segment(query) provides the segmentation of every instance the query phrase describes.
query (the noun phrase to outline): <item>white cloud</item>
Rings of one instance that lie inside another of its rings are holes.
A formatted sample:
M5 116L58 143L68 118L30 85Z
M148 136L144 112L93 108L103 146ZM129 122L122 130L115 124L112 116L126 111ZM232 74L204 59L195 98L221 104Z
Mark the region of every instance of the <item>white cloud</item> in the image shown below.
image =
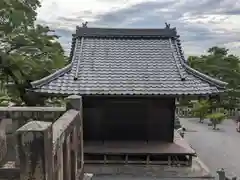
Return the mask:
M54 28L64 28L70 30L74 30L77 25L81 25L81 22L84 21L92 22L96 21L99 15L126 8L139 3L145 2L145 0L67 0L69 1L63 0L42 0L42 7L38 9L38 16L37 20L39 23L43 23L50 26ZM128 22L134 21L133 19Z
M226 19L223 21L222 21L218 24L215 25L218 27L220 27L227 30L232 31L236 31L236 30L240 31L240 16L238 15L231 15L226 17L228 18Z
M240 47L240 41L234 41L236 42L232 42L224 44L227 48L229 48L233 50L239 49Z
M115 10L126 8L135 4L145 2L145 0L66 0L43 0L42 3L42 7L38 9L38 19L46 21L51 19L51 21L57 20L59 16L60 17L77 18L75 17L83 16L87 19L90 18L90 19L100 14L109 12ZM91 14L86 13L91 11Z
M230 49L231 51L240 55L240 50L239 42L236 41L240 36L240 12L238 9L240 6L240 0L199 0L201 1L192 0L110 0L42 0L42 7L38 11L38 22L45 24L56 30L60 31L61 41L65 48L68 47L71 40L71 34L77 25L81 25L82 21L88 21L90 26L130 27L146 27L161 28L164 24L165 21L169 22L174 26L176 26L184 45L185 54L197 54L205 52L207 48L216 45L223 45Z
M240 16L238 15L221 15L211 14L198 16L194 16L190 14L186 14L180 19L183 20L185 22L197 25L208 27L215 31L215 30L219 30L220 33L220 31L219 29L230 31L240 31ZM223 32L225 31L221 31Z

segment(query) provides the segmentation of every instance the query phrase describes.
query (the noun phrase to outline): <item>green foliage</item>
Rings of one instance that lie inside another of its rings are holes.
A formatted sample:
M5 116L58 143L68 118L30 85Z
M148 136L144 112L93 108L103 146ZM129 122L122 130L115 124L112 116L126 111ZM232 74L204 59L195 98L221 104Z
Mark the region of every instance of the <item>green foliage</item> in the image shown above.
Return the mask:
M236 56L229 54L228 53L228 49L217 47L213 47L208 50L208 54L206 55L198 56L191 56L188 58L188 62L190 66L208 75L226 82L228 83L227 92L223 94L223 97L221 101L221 106L222 106L227 109L236 108L238 105L239 100L240 96L240 73L239 58Z
M199 122L203 122L204 119L207 115L209 111L210 105L208 101L206 100L200 100L193 104L193 107L192 112L195 117L199 117Z
M4 93L0 93L0 106L8 106L9 102L11 101L11 99L8 95Z
M217 124L219 124L223 122L226 118L226 114L222 111L223 112L217 112L207 115L207 119L208 117L212 123L213 127L213 129L216 129Z
M50 98L45 101L46 106L60 106L61 107L66 105L66 103L64 99L62 98Z
M220 112L215 112L217 113L213 113L206 116L207 118L217 120L219 123L223 121L224 118L226 118L226 115L225 114Z
M64 54L64 52L60 44L57 40L58 36L55 35L54 32L47 27L40 25L34 25L37 16L36 9L41 6L39 0L2 0L0 3L0 54L0 76L2 81L12 82L12 87L7 89L10 96L16 98L16 100L20 98L26 105L33 105L37 102L33 102L26 91L27 88L31 88L31 81L39 79L48 75L54 71L65 66L67 60Z
M24 30L28 28L29 26L33 27L35 22L37 13L36 12L37 8L40 7L40 1L38 0L1 0L0 3L0 23L1 35L13 35L15 30L20 30L18 29Z
M192 99L193 98L189 97L185 96L187 97L179 98L179 106L186 106L184 107L188 106L186 107L192 107L193 103L192 104Z
M17 105L23 105L23 103L20 98L20 97L15 94L13 95L6 93L0 93L0 106L5 106L14 105L12 104Z
M218 108L214 103L216 102L209 100L201 100L194 103L193 106L192 112L195 117L199 117L199 122L204 122L202 121L206 118L210 119L211 123L211 124L213 127L213 129L216 129L217 124L219 124L224 120L225 120L227 116L224 108ZM214 110L217 112L213 112L215 113L212 113L212 110ZM217 109L217 111L216 110L216 107Z

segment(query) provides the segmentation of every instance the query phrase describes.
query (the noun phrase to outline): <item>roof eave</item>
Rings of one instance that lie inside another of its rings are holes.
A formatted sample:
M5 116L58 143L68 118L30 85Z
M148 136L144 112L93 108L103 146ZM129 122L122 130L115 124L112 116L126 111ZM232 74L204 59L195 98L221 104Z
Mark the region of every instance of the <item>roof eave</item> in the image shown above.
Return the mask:
M228 84L228 83L222 81L211 77L194 69L189 66L185 63L184 62L184 66L187 71L201 79L207 81L207 82L216 86L219 88L221 88L225 89Z
M222 81L211 77L192 68L188 65L183 53L181 43L179 38L181 36L176 37L175 39L177 42L178 43L174 42L177 44L175 44L177 48L177 54L178 52L181 58L180 59L181 64L182 64L186 71L203 80L204 81L208 82L208 83L213 85L217 87L217 88L224 89L225 89L228 84L228 83Z
M72 63L62 68L47 76L39 80L38 80L31 82L32 87L35 88L42 86L50 82L55 79L71 70L72 64Z
M73 34L72 45L73 50L71 50L72 52L70 54L71 63L64 67L51 74L50 75L43 78L42 79L31 82L32 88L36 88L44 85L51 82L53 80L61 76L70 71L71 71L73 65L73 61L75 57L73 56L75 56L75 52L77 47L76 44L77 42L74 35Z
M183 93L185 94L179 93L175 94L159 93L140 93L142 94L136 93L96 93L92 92L86 93L82 93L78 92L74 93L67 93L59 91L60 92L46 92L48 91L42 92L38 92L39 88L34 88L36 89L28 89L29 92L33 92L47 96L67 96L75 94L77 95L84 96L121 96L127 96L144 97L170 97L175 98L187 96L193 96L191 97L202 96L217 95L220 93L225 92L222 90L217 91L219 92L215 92L197 93Z

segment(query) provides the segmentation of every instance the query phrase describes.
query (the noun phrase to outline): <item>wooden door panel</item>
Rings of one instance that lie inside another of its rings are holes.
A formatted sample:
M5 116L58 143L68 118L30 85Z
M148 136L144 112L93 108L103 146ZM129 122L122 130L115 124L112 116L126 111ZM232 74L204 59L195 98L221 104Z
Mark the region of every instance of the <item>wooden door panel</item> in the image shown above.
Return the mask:
M100 108L85 108L84 111L83 128L83 130L84 136L83 136L85 140L91 140L96 141L101 140L103 139L102 132L102 112Z
M104 135L105 139L118 140L141 140L145 138L146 138L146 128L145 124L146 118L146 111L141 104L133 103L133 104L126 102L122 103L120 102L116 103L109 103L106 109L105 110L105 124L104 122L105 131Z
M170 112L168 108L159 108L151 107L149 110L148 129L148 140L151 141L151 140L156 141L156 140L161 141L166 141L171 133L171 131Z

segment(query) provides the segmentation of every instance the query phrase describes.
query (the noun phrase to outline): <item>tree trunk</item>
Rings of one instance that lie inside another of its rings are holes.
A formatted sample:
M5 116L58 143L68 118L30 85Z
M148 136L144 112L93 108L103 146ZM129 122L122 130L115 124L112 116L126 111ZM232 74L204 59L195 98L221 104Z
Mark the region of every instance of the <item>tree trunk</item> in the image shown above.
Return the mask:
M199 123L203 123L204 118L202 117L200 117L199 122Z
M217 124L215 120L211 121L213 122L212 126L213 124L213 130L217 130L216 129Z

